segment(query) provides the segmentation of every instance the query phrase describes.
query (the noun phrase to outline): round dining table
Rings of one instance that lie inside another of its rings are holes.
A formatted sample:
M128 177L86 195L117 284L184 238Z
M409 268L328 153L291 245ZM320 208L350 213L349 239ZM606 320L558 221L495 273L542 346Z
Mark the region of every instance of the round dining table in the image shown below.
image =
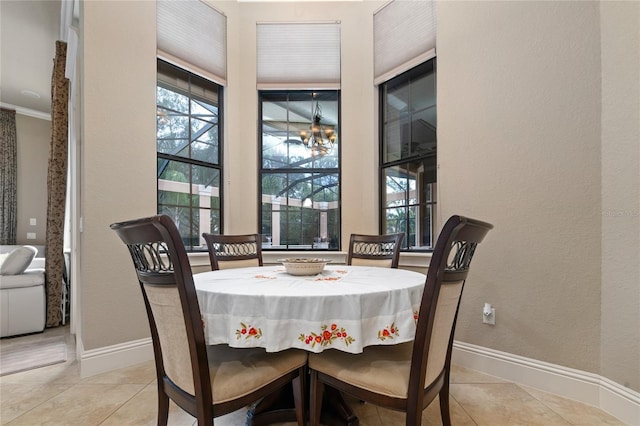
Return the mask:
M296 276L288 274L283 266L268 266L220 270L194 274L194 281L204 325L207 344L226 344L237 348L262 347L271 353L291 348L297 348L316 353L328 349L335 349L351 353L361 353L366 346L397 344L413 340L418 311L426 278L424 274L407 270L364 266L327 265L320 274L308 276Z
M308 276L289 275L282 265L218 270L194 274L194 281L204 326L205 339L209 345L224 344L237 348L260 347L272 352L295 348L317 353L330 349L360 354L366 346L399 344L413 340L419 308L426 278L424 274L408 270L365 266L327 265L321 273ZM290 400L281 398L288 392L278 392L248 408L246 424L254 426L295 421L295 415ZM337 391L326 387L323 409L323 423L351 426L359 424L358 418Z

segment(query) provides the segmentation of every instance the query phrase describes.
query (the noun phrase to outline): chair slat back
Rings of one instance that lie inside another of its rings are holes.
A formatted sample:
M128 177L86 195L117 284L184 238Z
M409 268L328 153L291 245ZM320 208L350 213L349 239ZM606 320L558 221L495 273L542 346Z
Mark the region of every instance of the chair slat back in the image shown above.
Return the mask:
M203 397L211 404L211 390L204 334L195 288L187 255L179 233L174 223L167 215L156 216L112 224L111 227L128 247L139 282L146 308L152 336L158 381L169 380L186 392Z
M397 268L399 263L400 246L404 235L400 234L366 235L358 234L351 234L349 248L347 259L347 264L357 266L373 266Z
M428 387L442 375L449 375L449 369L453 339L459 306L471 262L477 246L493 226L488 223L460 216L452 216L445 224L436 243L427 275L425 287L417 320L412 359L412 372L409 385L409 394Z
M258 234L232 235L223 235L202 233L208 248L212 270L217 270L243 267L254 266L263 266L262 259L261 242Z

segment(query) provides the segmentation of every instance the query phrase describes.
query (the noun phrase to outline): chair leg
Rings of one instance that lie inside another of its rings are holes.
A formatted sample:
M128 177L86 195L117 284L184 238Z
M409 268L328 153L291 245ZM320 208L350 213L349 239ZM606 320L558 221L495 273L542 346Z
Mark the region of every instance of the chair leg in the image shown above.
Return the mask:
M450 414L449 395L449 382L450 381L446 380L441 389L439 393L439 400L441 416L443 426L450 426L451 424Z
M310 407L309 422L310 426L319 426L320 422L322 404L323 390L323 385L318 379L318 372L314 370L310 370Z
M304 377L305 379L306 370L304 366L299 369L299 375L293 381L293 389L295 409L297 424L300 426L305 426L305 391L304 393L305 382Z
M158 417L157 426L165 426L168 424L169 406L169 398L164 392L159 389L158 394Z

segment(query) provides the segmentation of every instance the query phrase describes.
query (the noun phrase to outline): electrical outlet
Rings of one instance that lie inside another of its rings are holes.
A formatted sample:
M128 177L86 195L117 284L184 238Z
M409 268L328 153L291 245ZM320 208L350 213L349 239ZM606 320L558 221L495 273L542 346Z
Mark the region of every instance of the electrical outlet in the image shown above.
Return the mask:
M30 226L36 226L37 224L37 219L35 218L30 218Z
M27 239L31 239L32 240L36 239L36 233L29 233L31 232L27 233Z
M495 308L491 307L490 305L488 306L484 305L486 306L483 309L482 318L482 322L486 324L493 325L495 325L495 321L496 317Z

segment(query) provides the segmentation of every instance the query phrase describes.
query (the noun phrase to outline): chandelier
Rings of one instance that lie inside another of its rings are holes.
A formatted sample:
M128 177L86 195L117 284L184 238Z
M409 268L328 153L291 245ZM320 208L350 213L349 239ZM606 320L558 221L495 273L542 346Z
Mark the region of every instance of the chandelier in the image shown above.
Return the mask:
M322 113L319 103L316 100L316 104L312 119L312 123L309 130L300 130L299 135L303 144L306 148L310 150L312 155L319 155L321 156L331 152L337 137L333 126L321 125Z

